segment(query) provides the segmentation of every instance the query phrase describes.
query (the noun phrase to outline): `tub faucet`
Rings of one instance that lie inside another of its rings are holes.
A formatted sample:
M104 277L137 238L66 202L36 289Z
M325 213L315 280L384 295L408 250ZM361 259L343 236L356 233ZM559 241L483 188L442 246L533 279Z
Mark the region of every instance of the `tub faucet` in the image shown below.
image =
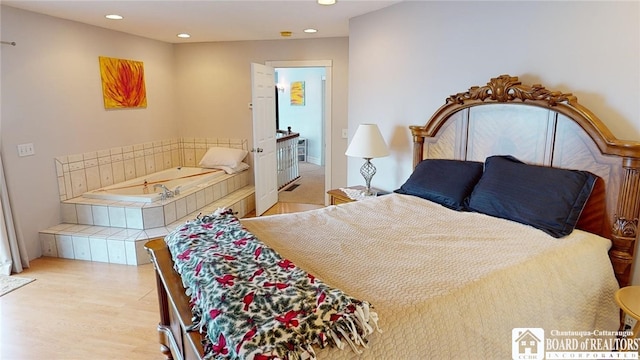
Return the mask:
M174 192L173 192L167 188L164 184L155 184L154 187L154 189L159 188L161 188L163 191L161 195L161 199L164 200L168 198L172 198L174 196Z

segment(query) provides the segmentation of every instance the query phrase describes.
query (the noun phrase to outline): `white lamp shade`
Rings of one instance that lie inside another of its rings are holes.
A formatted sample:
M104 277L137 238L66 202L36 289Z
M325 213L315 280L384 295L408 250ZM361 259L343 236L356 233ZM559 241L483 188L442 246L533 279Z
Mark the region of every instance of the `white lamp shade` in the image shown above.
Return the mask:
M360 124L355 133L345 153L346 156L365 158L376 158L388 156L389 152L384 139L381 134L377 124Z

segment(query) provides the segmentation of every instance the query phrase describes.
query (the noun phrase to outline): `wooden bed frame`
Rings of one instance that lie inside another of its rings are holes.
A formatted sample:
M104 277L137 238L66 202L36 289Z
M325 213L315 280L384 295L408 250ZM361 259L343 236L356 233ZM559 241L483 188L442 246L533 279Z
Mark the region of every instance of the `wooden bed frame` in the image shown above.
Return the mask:
M502 75L490 80L485 87L474 86L465 92L449 96L445 104L439 108L424 126L410 126L414 143L413 166L425 158L447 158L482 161L489 155L511 154L526 162L549 166L587 170L599 176L605 183L605 204L589 205L602 207L601 216L596 220L602 222L601 230L595 232L612 240L613 244L609 253L617 280L621 288L630 284L638 234L638 219L640 212L640 142L618 140L598 117L585 107L579 104L577 98L571 94L548 90L541 85L523 86L518 78L507 75ZM494 106L490 117L474 113L474 108ZM519 105L519 114L524 105L532 108L522 116L508 110L515 105ZM514 127L509 127L513 123L519 123Z
M603 180L604 190L601 198L589 202L592 223L600 224L595 232L611 239L613 244L609 254L620 286L629 285L636 247L640 209L640 142L618 140L592 112L579 104L574 95L550 91L539 85L527 86L521 84L517 77L501 75L482 87L474 86L465 92L450 96L424 126L410 126L414 143L413 166L426 158L445 158L483 161L488 155L511 154L526 162L550 166L592 171ZM169 359L201 359L204 353L199 333L184 330L191 324L192 315L180 276L174 271L170 253L162 238L149 241L146 246L156 270L160 317L158 328L162 353ZM491 116L487 115L485 108L491 109ZM514 105L520 105L515 112Z

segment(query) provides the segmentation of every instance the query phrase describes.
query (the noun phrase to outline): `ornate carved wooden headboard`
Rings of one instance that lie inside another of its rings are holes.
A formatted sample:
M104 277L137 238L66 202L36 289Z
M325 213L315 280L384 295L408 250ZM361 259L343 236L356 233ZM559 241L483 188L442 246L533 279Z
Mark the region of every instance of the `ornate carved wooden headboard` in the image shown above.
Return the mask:
M609 253L620 287L630 283L638 233L638 218L640 214L640 142L618 140L596 115L579 103L576 97L571 94L548 90L540 85L523 85L516 76L502 75L490 80L486 86L473 86L468 91L449 96L444 104L432 116L424 126L410 126L414 143L413 166L427 158L444 158L483 161L489 155L509 154L529 163L555 167L586 170L596 174L604 180L606 197L602 219L605 230L601 233L614 243Z

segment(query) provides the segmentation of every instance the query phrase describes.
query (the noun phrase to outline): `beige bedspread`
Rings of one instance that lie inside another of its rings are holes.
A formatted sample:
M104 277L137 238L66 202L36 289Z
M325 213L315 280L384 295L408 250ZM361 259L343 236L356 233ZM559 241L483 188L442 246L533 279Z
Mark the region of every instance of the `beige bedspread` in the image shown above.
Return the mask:
M300 213L247 219L241 222L260 239L305 270L355 297L371 302L379 315L382 332L371 337L370 347L360 357L350 350L325 349L318 352L318 358L411 359L440 358L462 358L511 359L512 328L544 328L546 333L553 330L570 331L617 330L618 310L613 300L613 293L618 287L607 255L609 240L577 230L567 237L556 239L528 226L475 213L456 212L431 202L407 195L391 194L372 199Z

